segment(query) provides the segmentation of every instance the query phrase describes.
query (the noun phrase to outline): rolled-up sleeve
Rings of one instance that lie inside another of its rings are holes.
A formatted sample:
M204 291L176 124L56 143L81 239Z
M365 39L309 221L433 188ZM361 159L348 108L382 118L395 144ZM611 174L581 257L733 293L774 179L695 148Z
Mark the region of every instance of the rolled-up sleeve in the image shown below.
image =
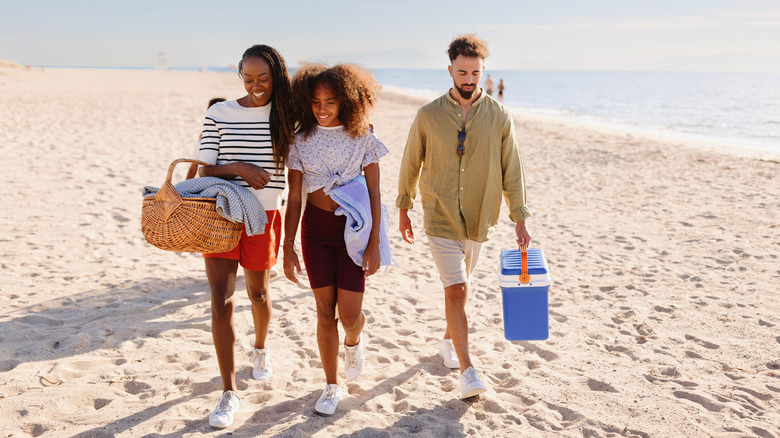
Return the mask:
M514 222L522 221L532 216L526 204L526 191L523 167L512 118L509 117L504 127L502 137L502 173L503 171L502 187L504 196L510 211L510 219Z
M424 124L419 112L411 126L401 163L398 184L398 196L396 202L396 207L402 209L412 209L417 194L420 175L420 170L425 152L425 133L423 128Z

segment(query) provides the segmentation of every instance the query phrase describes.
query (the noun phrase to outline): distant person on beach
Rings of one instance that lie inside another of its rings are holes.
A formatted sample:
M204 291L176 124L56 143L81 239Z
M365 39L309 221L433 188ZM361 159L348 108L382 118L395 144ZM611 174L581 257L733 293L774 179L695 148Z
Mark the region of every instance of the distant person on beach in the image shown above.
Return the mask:
M187 172L186 179L190 179L194 178L197 174L198 169L199 165L195 163L191 163L190 167ZM195 144L191 157L192 159L199 160L199 155L200 144L202 137L202 132ZM216 97L209 100L207 109L217 103L225 101L226 99L220 97Z
M337 65L329 68L319 64L306 64L297 70L293 78L293 91L299 130L291 147L287 164L289 171L289 194L285 217L284 272L289 280L298 283L296 275L302 272L294 244L301 212L303 181L307 188L307 201L301 224L301 243L304 262L317 307L317 340L327 385L313 408L321 415L333 415L341 399L342 391L339 381L339 353L341 341L338 330L339 319L344 330L344 374L347 379L355 379L361 374L364 362L365 340L363 333L366 319L362 311L366 277L373 275L381 267L380 230L381 212L379 159L388 153L388 149L372 132L367 118L376 101L377 83L369 71L352 65ZM366 246L357 249L362 252L362 259L353 255L345 238L346 217L335 213L340 206L347 209L350 205L343 205L342 191L361 194L363 210L370 212L371 227Z
M448 68L454 84L447 93L422 107L411 126L400 168L398 187L399 228L404 240L413 244L415 240L408 209L413 208L419 185L422 200L425 229L430 249L444 288L446 327L439 353L446 367L460 369L461 399L478 395L488 390L473 367L469 353L466 305L470 277L476 265L482 245L493 232L498 221L502 196L507 200L511 219L515 224L518 245L526 248L531 239L524 220L532 215L527 207L523 169L511 113L478 87L485 67L484 62L489 53L486 43L472 33L452 40L448 52L451 64Z
M505 87L503 79L500 79L500 81L498 85L498 98L500 102L503 102L503 94Z
M236 304L234 296L238 265L242 265L248 295L250 300L255 332L252 379L263 380L271 378L273 373L269 352L266 343L272 309L269 291L270 268L276 263L282 229L280 209L281 198L285 187L284 167L290 145L294 137L294 123L290 80L285 60L275 49L264 45L255 45L245 51L237 70L247 94L239 99L216 103L208 109L204 124L199 154L201 160L212 165L200 167L200 176L220 177L247 188L257 196L265 210L268 220L264 233L250 237L243 230L239 243L232 251L215 254L204 254L206 271L211 292L212 334L224 392L217 406L208 418L212 427L222 428L230 426L239 407L239 399L236 393L235 362L234 353L237 336L233 322L233 315Z
M486 93L490 96L492 96L493 88L495 84L494 83L489 74L488 74L484 86L485 84L485 89Z

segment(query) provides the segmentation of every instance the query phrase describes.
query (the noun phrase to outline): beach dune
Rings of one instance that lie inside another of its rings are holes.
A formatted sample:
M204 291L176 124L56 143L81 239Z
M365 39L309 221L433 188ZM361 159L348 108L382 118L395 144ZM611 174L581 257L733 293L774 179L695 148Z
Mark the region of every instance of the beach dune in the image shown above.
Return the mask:
M496 273L500 249L514 247L513 228L506 209L474 275L468 309L472 356L491 389L484 397L459 401L457 373L444 367L436 354L444 326L442 288L427 249L420 208L410 211L418 242L408 246L395 231L390 235L397 267L381 271L367 281L367 367L359 380L345 383L346 395L334 417L317 417L312 408L324 385L315 337L316 319L312 291L278 276L272 279L273 318L268 342L276 373L270 381L251 381L252 321L240 276L237 295L237 370L241 408L229 432L236 436L389 436L670 437L780 437L780 262L780 160L751 158L618 131L602 131L561 121L523 116L515 118L527 178L533 245L543 248L550 264L550 339L536 342L510 342L503 339L501 299ZM44 72L5 68L0 79L0 149L3 155L4 207L0 213L0 434L10 437L195 436L225 434L209 428L207 417L222 391L210 331L209 291L200 255L163 252L146 243L140 231L141 186L162 184L170 161L190 154L210 97L240 98L240 81L230 73L48 69ZM383 91L371 123L391 152L381 161L381 194L397 230L396 179L409 126L423 100Z
M0 59L0 71L6 69L20 69L24 67L20 64L16 62L7 60Z

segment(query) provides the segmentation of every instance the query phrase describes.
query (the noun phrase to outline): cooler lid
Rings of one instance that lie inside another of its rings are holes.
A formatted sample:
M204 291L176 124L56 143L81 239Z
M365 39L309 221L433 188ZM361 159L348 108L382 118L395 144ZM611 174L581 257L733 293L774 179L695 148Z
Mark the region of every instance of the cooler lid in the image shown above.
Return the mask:
M500 258L501 276L512 276L521 274L522 266L521 251L518 249L505 249L501 251ZM541 248L530 248L527 250L528 258L528 271L529 275L546 275L548 272L547 265L542 252Z

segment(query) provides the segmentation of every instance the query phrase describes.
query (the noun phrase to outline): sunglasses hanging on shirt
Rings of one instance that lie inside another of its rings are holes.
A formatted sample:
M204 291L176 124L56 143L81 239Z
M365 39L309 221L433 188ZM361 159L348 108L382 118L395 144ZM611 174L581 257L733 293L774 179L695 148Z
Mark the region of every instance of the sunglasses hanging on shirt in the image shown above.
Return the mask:
M457 153L459 157L463 157L465 150L464 142L466 138L466 132L465 128L458 132L458 139L459 143L457 147Z

